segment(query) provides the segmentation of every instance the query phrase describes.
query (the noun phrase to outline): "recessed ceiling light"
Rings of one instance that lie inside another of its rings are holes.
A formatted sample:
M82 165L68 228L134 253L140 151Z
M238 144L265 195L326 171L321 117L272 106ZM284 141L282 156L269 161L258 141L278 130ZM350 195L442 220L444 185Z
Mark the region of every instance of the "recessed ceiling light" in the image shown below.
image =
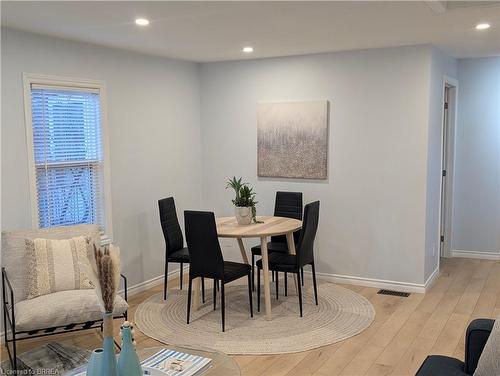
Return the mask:
M248 46L246 47L245 47L241 50L245 53L250 53L254 51L253 47Z
M475 28L478 30L484 30L490 28L491 25L487 23L479 23L481 24L477 24Z
M144 18L137 18L135 21L136 24L140 26L145 26L149 25L150 21Z

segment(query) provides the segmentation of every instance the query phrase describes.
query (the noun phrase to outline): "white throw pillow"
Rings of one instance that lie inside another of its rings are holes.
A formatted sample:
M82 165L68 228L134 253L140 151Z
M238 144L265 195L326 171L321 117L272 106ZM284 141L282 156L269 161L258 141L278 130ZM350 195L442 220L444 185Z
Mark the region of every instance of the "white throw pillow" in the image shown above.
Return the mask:
M32 239L26 239L27 254L28 262L28 299L60 291L70 290L87 289L92 288L89 278L82 272L79 262L88 256L88 248L90 244L90 239L82 236L73 238L59 240L53 239L44 239L40 238Z
M500 315L498 316L494 324L493 328L482 352L479 360L478 365L474 373L474 376L487 376L500 375Z

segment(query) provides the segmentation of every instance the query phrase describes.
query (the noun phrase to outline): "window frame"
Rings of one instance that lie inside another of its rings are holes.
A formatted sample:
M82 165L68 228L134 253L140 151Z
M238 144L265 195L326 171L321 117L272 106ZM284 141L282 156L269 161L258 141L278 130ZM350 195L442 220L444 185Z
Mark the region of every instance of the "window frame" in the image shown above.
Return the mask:
M35 162L32 117L31 88L32 84L58 87L65 88L79 88L83 90L98 90L100 102L101 138L103 158L102 162L103 194L103 208L104 230L101 234L101 244L112 244L113 238L111 195L110 168L109 137L107 116L106 95L106 86L104 81L69 77L27 73L23 73L24 103L26 138L28 161L28 170L30 191L32 226L39 229L38 206L38 194L36 184L36 166Z

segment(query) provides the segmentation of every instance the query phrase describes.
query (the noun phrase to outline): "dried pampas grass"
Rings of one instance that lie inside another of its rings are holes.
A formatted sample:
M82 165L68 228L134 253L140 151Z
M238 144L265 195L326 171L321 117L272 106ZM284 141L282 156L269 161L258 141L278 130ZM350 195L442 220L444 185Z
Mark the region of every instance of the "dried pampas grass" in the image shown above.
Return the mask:
M113 312L116 293L119 287L120 273L120 266L119 249L111 245L98 248L95 244L88 241L88 259L81 262L86 274L89 278L96 292L101 310L104 313Z

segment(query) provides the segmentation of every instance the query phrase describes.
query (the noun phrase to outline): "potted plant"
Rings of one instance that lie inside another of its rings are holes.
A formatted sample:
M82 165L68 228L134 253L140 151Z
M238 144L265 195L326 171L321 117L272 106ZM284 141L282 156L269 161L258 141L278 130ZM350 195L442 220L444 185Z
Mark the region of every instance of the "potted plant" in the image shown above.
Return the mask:
M235 197L232 201L235 207L235 214L238 224L243 225L249 225L252 221L256 223L256 206L257 202L255 200L256 193L253 190L247 183L242 182L242 178L237 179L234 177L228 181L226 188L232 188L235 192Z

